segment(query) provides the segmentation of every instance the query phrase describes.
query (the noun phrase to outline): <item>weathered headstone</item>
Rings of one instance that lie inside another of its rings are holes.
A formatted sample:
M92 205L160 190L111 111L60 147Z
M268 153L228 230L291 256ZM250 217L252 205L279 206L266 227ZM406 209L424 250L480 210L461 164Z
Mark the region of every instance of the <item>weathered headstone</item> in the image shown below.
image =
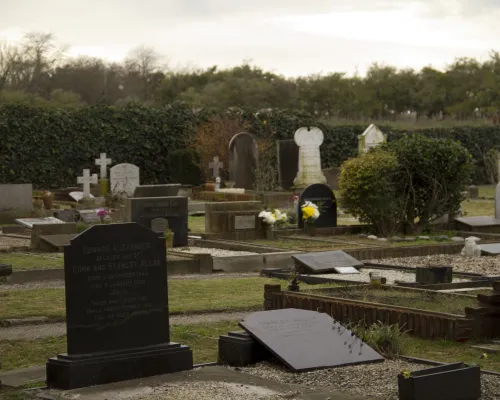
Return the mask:
M140 185L140 174L139 167L132 164L123 163L113 166L110 170L110 185L111 191L114 195L125 196L132 197L136 188L136 187Z
M299 148L293 139L291 140L281 140L277 141L277 150L278 172L280 187L285 190L290 190L293 186L293 182L297 175L299 159Z
M235 182L234 188L253 189L256 181L255 171L258 167L258 147L255 138L249 133L244 132L234 135L229 144L229 168L230 180Z
M365 153L369 151L369 150L386 141L387 138L377 126L372 123L363 133L362 135L358 136L358 151L360 155Z
M377 353L352 332L334 320L327 314L314 311L295 309L279 309L281 310L263 311L254 313L243 319L239 325L272 353L289 368L294 371L305 371L315 369L376 362L380 362L385 359Z
M318 128L314 127L308 128L303 127L297 130L294 136L295 141L299 148L299 159L297 176L294 181L294 186L298 188L303 188L315 183L319 183L326 184L327 180L322 171L321 166L320 146L323 142L324 138L323 132Z
M217 156L216 155L213 159L213 161L209 163L209 169L213 170L212 171L212 176L214 179L218 177L219 177L219 170L223 168L223 163L219 161L219 157Z
M167 220L169 229L174 232L174 247L187 246L188 242L188 199L184 197L145 198L134 198L127 198L127 221L136 222L152 230L152 223L156 228L157 218L163 218ZM165 230L156 233L163 234Z
M78 215L78 211L74 209L63 209L59 210L54 211L54 217L64 222L75 222L77 219Z
M170 341L165 240L150 230L137 223L121 224L95 225L73 239L70 245L64 248L66 309L67 321L67 353L47 360L47 387L66 390L192 369L193 365L192 353L189 348Z
M47 225L52 224L64 224L64 221L62 221L56 218L52 217L48 217L46 218L22 218L14 220L16 221L16 222L29 228L31 228L36 224L43 225L43 224Z
M101 221L101 219L97 214L99 210L100 209L88 209L84 210L79 210L77 211L80 218L84 223L88 224L97 223Z
M110 158L106 158L106 153L100 153L100 157L99 159L95 159L95 164L100 167L100 178L102 179L106 179L107 177L107 166L111 164L112 160Z
M98 182L97 174L90 175L90 170L88 169L84 169L83 172L83 176L77 178L77 183L79 184L83 184L83 197L81 198L85 199L90 197L90 185L93 184L97 184Z
M141 185L135 188L133 197L146 197L150 198L155 197L169 197L178 196L178 193L181 186L180 184L163 184L159 185Z
M33 189L32 184L0 184L0 211L9 211L14 210L21 211L25 211L30 212L33 208Z
M329 186L322 184L312 184L303 190L299 197L298 208L297 212L298 226L303 229L304 223L302 216L301 206L308 200L318 206L318 210L320 211L320 215L315 222L316 227L337 227L337 204L334 193Z
M309 273L324 273L329 272L346 273L360 273L355 269L363 266L362 262L349 255L343 251L337 250L338 251L315 252L293 255L292 257L296 263L300 270L306 271Z

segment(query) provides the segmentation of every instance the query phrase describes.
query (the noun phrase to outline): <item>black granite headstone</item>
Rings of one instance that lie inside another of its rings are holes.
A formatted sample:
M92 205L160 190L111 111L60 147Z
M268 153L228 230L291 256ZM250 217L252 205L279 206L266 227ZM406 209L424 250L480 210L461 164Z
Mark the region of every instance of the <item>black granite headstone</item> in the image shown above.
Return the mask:
M259 343L250 335L244 331L240 331L236 332L229 332L228 335L223 335L219 337L218 346L219 353L218 356L218 361L221 363L225 363L231 366L240 367L257 363L272 358L271 353L263 346Z
M336 251L315 252L293 255L292 257L299 266L300 267L304 267L309 272L316 273L337 272L342 273L342 268L351 268L362 267L364 264L343 251L338 250Z
M147 198L160 197L168 197L177 196L179 191L181 187L181 184L162 184L160 185L143 185L136 187L133 197Z
M289 140L281 140L277 141L278 172L280 187L285 190L290 190L293 186L293 182L297 175L299 158L299 147L293 139Z
M150 198L131 198L127 199L127 219L132 222L136 222L150 229L158 230L158 218L165 218L168 222L168 228L174 232L174 247L183 246L187 246L188 242L188 197L178 197ZM163 235L163 232L157 232Z
M167 278L165 240L150 230L136 223L95 225L73 239L70 245L64 248L65 287L67 320L67 353L47 360L47 386L60 389L71 389L191 369L193 364L192 353L188 347L175 343L170 343Z
M309 201L317 205L320 212L319 218L314 222L317 227L337 227L337 203L332 190L329 186L322 184L312 184L305 188L299 197L297 217L298 219L298 224L299 228L304 228L304 223L302 216L301 206L307 201Z
M229 164L230 180L235 182L234 188L254 189L254 185L256 180L255 171L258 166L258 149L256 139L250 134L245 132L234 135L229 144Z
M277 310L256 312L243 319L239 325L253 337L267 348L281 361L288 367L295 371L304 371L316 369L383 361L382 357L352 332L332 319L328 314L314 311L295 309L283 309Z

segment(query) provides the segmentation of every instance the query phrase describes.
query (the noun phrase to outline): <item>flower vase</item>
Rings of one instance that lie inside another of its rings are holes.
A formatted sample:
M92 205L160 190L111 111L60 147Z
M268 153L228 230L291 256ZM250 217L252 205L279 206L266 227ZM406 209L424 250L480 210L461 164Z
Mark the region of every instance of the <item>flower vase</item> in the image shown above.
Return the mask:
M274 240L275 238L275 230L273 225L267 225L265 231L265 236L266 240Z
M311 237L315 237L316 235L316 227L314 223L305 223L305 230L307 234Z
M38 196L37 196L33 199L32 203L35 210L39 210L43 209L44 205L44 203L42 197Z
M47 210L51 210L53 206L53 195L51 194L47 194L41 197L44 205L44 208Z

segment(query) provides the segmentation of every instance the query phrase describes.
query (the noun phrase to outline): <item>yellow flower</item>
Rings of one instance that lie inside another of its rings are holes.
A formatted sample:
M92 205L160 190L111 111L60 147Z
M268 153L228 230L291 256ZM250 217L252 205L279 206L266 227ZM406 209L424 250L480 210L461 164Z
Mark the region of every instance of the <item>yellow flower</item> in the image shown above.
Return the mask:
M314 208L310 206L307 206L302 208L303 219L306 220L311 218L314 216L315 210Z

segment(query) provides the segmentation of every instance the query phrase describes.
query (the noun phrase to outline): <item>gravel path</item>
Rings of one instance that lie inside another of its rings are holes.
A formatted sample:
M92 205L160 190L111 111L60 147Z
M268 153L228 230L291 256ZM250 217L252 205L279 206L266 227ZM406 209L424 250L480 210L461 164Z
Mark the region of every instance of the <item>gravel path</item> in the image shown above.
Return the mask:
M205 254L210 253L212 257L225 257L234 256L255 255L259 253L244 251L236 251L213 248L189 247L183 248L176 248L175 251L193 254Z
M362 365L320 370L298 374L287 371L284 367L266 362L250 367L240 368L242 372L284 383L298 384L310 386L329 387L348 394L383 400L399 400L398 394L397 375L404 370L413 371L430 367L399 360L387 360L382 363ZM481 400L498 400L500 396L500 377L486 375L482 375L482 392Z
M260 273L222 273L224 274L200 275L179 275L169 276L167 280L210 280L223 279L246 278L252 278L259 277ZM0 291L9 290L24 290L31 289L54 288L64 288L64 280L56 280L54 281L39 281L20 284L0 284Z
M394 270L382 270L378 269L360 268L360 274L331 274L313 275L316 277L322 277L334 279L339 280L345 280L363 282L370 282L369 272L378 272L383 277L387 278L387 284L394 284L395 281L416 282L416 274L413 272L406 272ZM453 277L453 283L468 281L468 279L462 279Z
M392 258L366 261L379 264L392 265L407 266L411 267L435 265L452 266L455 272L462 272L475 273L485 275L500 276L500 256L465 257L458 255L435 255L431 256L426 256L399 258Z
M14 326L12 327L0 328L0 340L33 340L48 337L54 337L66 335L66 323L62 322L56 323L37 325ZM251 312L247 311L240 311L238 312L225 312L201 314L181 315L176 315L170 316L170 325L184 325L210 323L225 321L234 321L241 320Z
M30 247L31 243L31 239L25 239L9 237L8 236L0 235L0 247Z

